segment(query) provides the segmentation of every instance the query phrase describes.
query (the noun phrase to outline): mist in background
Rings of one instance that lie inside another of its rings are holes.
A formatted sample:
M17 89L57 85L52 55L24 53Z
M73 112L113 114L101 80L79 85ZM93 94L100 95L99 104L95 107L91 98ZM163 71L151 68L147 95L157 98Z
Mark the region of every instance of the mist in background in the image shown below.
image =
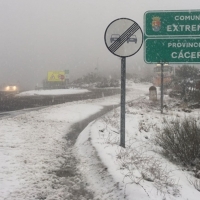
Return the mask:
M197 0L191 0L187 2L180 0L170 0L166 1L158 0L153 0L149 1L143 0L138 1L130 0L16 0L0 0L0 85L4 84L19 83L23 89L33 89L36 84L41 84L43 79L45 79L48 71L55 70L64 70L68 69L70 73L70 80L76 79L90 72L95 72L102 75L111 76L120 75L120 58L115 56L108 51L104 42L104 33L107 26L115 19L124 17L129 18L137 22L143 30L143 16L146 11L151 10L181 10L196 9L200 4ZM145 64L143 60L143 46L137 54L127 59L127 72L132 73L136 73L144 75L149 73L152 69L152 65Z

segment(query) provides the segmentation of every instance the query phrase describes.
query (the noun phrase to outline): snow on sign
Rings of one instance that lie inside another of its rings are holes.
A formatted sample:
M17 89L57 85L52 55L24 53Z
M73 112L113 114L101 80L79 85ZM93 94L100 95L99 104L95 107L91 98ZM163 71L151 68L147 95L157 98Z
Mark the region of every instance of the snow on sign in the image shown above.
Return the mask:
M125 18L121 18L115 20L109 24L105 32L104 37L105 43L109 51L115 55L121 57L129 57L137 53L141 47L143 42L143 33L139 25L134 21L130 19Z

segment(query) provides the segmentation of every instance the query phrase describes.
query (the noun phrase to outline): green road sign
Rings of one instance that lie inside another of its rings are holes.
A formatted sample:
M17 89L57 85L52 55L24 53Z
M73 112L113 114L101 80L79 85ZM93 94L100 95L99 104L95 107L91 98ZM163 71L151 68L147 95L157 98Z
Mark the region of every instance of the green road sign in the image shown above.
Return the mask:
M189 10L187 11L149 11L144 14L144 33L146 37L171 36L199 36L200 30L200 10Z
M144 47L144 61L147 63L157 63L161 62L176 63L200 63L200 10L189 10L187 11L149 11L144 14L144 40L145 38Z
M144 61L147 63L158 63L162 62L175 63L200 63L200 36L199 38L195 37L191 38L186 37L182 38L148 38L145 40L144 49Z

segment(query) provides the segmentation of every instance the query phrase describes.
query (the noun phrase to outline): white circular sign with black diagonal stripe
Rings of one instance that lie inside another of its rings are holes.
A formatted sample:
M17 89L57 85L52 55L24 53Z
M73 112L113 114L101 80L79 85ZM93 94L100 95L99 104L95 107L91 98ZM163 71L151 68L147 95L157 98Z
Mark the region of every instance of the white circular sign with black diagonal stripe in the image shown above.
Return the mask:
M104 38L107 48L115 55L121 57L128 57L133 55L137 53L141 47L143 42L143 33L139 25L134 21L130 19L125 18L121 18L115 20L109 24L105 32Z

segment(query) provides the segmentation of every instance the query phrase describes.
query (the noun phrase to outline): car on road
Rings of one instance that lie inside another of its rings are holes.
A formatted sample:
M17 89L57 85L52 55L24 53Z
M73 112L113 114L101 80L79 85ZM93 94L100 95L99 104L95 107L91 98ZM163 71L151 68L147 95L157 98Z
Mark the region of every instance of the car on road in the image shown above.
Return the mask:
M2 94L7 95L13 95L19 93L19 87L18 86L14 84L9 84L11 85L7 85L1 88L1 90L0 90Z

